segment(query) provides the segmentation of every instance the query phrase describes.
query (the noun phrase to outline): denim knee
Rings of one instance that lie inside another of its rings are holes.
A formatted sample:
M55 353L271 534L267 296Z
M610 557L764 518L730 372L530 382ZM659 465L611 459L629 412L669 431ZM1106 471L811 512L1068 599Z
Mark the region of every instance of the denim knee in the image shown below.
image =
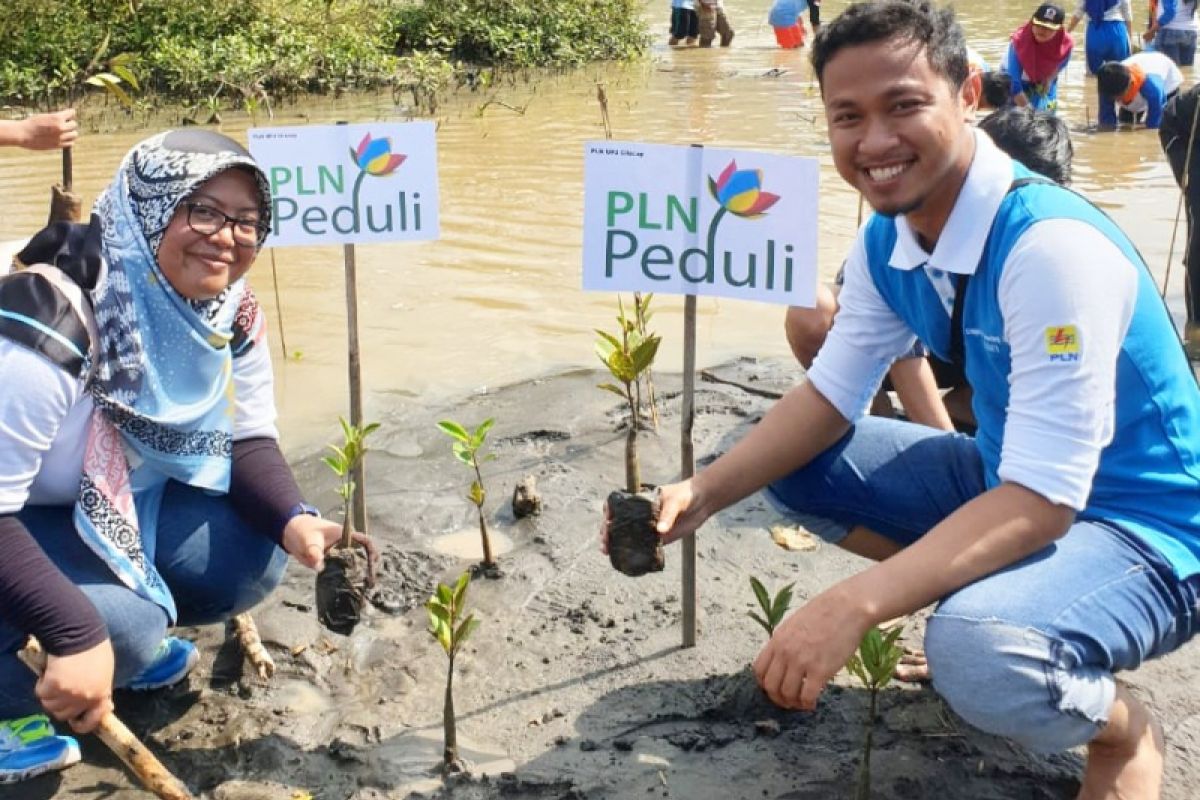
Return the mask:
M794 523L802 526L812 534L831 544L838 544L849 534L851 526L820 516L798 512L792 505L785 501L782 493L776 488L776 484L771 484L763 489L763 495L774 509Z
M206 571L193 574L173 574L167 580L178 604L178 625L206 625L224 621L255 606L263 600L281 583L288 561L287 552L271 544L269 549L259 552L243 553L235 564L230 564L226 570L222 570L220 579L214 579L214 572Z
M925 649L935 689L961 718L983 731L1011 739L1036 752L1059 752L1090 741L1107 722L1107 714L1115 695L1115 683L1110 672L1100 668L1075 664L1066 647L1053 637L1031 627L1018 625L999 619L962 616L940 610L930 618L925 635Z

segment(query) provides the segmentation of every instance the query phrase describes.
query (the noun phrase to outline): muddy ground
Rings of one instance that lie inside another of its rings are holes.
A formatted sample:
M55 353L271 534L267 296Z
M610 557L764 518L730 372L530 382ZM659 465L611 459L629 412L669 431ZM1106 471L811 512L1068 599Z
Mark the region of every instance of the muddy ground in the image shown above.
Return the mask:
M380 588L368 620L348 638L326 632L316 622L312 574L297 567L255 617L279 671L268 683L250 675L222 626L184 630L202 645L203 660L187 681L167 691L118 697L118 713L197 794L216 800L380 800L396 798L688 798L694 800L849 798L856 776L868 696L843 672L813 714L789 713L770 706L746 671L764 636L745 616L754 604L747 577L755 574L770 588L794 581L799 601L860 567L861 562L830 547L785 552L768 534L778 516L757 497L731 508L705 526L698 541L699 641L694 649L680 647L680 547L667 549L667 571L633 580L613 571L597 550L600 502L622 479L623 418L612 395L594 389L600 374L580 372L510 387L437 409L402 400L373 414L383 423L368 463L370 526L383 552ZM893 684L883 695L875 740L873 796L882 800L922 798L1043 799L1074 797L1082 761L1078 752L1042 757L968 728L926 686ZM472 562L437 550L438 541L474 541L474 509L462 498L470 479L433 423L447 416L473 425L491 415L498 419L490 442L499 459L485 466L490 524L512 547L500 556L503 578L473 582L469 601L483 623L459 659L455 682L460 738L470 771L445 783L437 776L446 657L425 631L424 601L438 580L451 581ZM1125 678L1162 715L1170 747L1166 799L1193 799L1200 765L1200 674L1194 645ZM0 789L0 798L98 800L149 798L90 736L84 742L84 763L55 775ZM725 449L772 401L737 386L703 381L697 383L696 455L702 461ZM662 433L643 436L643 480L663 483L678 476L679 377L659 375ZM712 371L718 376L757 390L784 391L798 376L790 365L745 360ZM296 461L301 481L323 508L337 507L333 479L314 453ZM541 516L515 520L507 497L525 475L535 475L546 506ZM919 621L904 636L913 645L920 642Z

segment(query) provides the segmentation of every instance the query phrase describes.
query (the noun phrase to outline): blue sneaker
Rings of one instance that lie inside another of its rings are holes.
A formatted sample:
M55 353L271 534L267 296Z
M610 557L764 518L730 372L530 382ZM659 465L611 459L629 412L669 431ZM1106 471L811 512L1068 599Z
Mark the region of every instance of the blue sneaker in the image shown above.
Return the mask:
M157 689L174 685L186 677L198 661L198 652L192 642L170 635L162 640L152 662L123 688L141 691Z
M78 743L73 737L57 735L47 716L36 714L18 719L0 720L0 784L22 781L53 770L62 769L80 761L81 756Z

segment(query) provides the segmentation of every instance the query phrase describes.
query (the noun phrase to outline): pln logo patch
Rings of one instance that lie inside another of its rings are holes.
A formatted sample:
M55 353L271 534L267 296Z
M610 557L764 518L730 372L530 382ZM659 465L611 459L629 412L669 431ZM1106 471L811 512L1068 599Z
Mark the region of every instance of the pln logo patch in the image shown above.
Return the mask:
M1047 327L1045 334L1046 351L1051 362L1077 362L1080 357L1080 343L1076 326L1072 325Z

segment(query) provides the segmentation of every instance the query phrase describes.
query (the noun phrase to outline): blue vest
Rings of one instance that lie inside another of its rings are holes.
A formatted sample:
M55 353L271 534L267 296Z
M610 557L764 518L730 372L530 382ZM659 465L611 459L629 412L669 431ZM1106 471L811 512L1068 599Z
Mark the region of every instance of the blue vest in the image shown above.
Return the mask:
M1085 9L1090 21L1096 23L1103 21L1104 15L1109 9L1118 4L1119 0L1085 0Z
M997 297L1000 280L1009 251L1032 223L1049 218L1076 219L1090 224L1121 249L1130 261L1139 266L1136 303L1117 363L1114 439L1102 452L1087 504L1077 518L1114 523L1139 536L1169 560L1180 578L1200 572L1200 392L1153 279L1133 245L1109 218L1077 194L1055 184L1040 181L1016 187L1002 200L976 271L969 281L963 311L966 375L974 390L973 409L979 424L975 442L981 454L988 488L996 486L1009 397L1010 351ZM924 269L902 270L888 266L897 235L894 220L877 214L869 221L864 235L870 274L883 299L936 355L949 361L951 320ZM1013 166L1017 178L1034 176L1018 164Z

